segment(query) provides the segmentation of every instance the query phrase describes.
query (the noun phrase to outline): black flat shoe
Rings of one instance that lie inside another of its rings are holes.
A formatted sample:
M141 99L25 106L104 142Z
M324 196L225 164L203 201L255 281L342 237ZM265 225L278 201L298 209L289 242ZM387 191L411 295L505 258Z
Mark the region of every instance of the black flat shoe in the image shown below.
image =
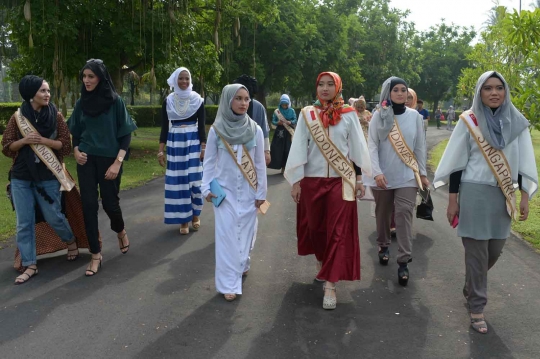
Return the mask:
M389 256L390 254L389 247L379 247L378 258L379 256L379 263L382 265L387 265L389 261L390 257Z
M400 264L398 270L398 281L400 285L405 286L406 286L410 277L409 276L409 272L407 264Z

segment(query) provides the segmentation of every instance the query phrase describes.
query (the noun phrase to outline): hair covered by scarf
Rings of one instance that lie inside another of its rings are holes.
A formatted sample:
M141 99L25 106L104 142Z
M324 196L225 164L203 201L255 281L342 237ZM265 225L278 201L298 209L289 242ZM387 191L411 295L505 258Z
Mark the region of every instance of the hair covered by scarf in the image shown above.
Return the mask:
M510 144L521 132L529 127L530 123L519 111L512 103L510 97L510 90L506 81L502 75L494 71L488 71L481 75L477 82L471 110L477 119L480 130L487 141L491 146L499 150L504 149L506 145ZM498 78L503 83L505 90L505 98L501 106L494 111L483 103L481 97L482 88L486 81L492 77Z
M218 132L228 143L233 145L238 144L245 144L252 140L255 137L257 129L257 124L246 114L238 114L234 113L231 106L234 98L240 89L248 90L246 87L240 84L229 84L223 88L214 126L214 130Z
M83 81L84 70L89 69L99 78L99 82L93 91L87 91L84 83L82 84L80 101L82 112L91 117L96 117L103 113L107 112L118 97L110 75L107 70L104 64L101 60L91 59L84 66L81 70L78 78Z
M315 107L321 110L320 114L324 127L326 128L330 125L335 126L341 121L341 114L354 111L356 110L348 105L344 105L344 101L342 95L342 81L339 75L333 72L322 72L317 76L316 87L317 87L322 77L327 75L333 78L336 92L332 100L328 101L321 100L317 93L317 100L314 104Z

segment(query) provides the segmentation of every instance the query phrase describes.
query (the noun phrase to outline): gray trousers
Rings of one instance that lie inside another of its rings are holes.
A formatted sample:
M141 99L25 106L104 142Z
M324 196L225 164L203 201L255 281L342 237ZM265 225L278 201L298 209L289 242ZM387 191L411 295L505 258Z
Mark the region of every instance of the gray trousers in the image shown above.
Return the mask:
M398 246L398 251L397 262L405 264L412 260L412 230L413 214L416 202L417 187L407 187L405 188L383 190L372 190L377 208L375 210L376 215L377 233L377 242L380 247L388 247L391 243L390 231L392 211L395 206L395 216L396 234Z
M448 130L452 129L452 125L453 119L447 119L447 127L446 125L447 130Z
M462 240L465 250L465 255L466 277L464 290L464 294L467 298L470 312L474 314L479 314L483 313L484 308L487 303L487 272L497 261L505 244L506 239L477 240L463 236Z

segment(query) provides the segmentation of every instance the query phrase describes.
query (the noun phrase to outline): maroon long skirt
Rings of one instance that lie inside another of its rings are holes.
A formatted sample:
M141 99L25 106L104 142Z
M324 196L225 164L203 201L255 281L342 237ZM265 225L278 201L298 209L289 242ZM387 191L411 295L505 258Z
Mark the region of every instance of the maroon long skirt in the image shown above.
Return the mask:
M342 199L342 178L324 178L306 177L301 182L301 195L300 202L297 206L297 221L298 255L315 255L317 260L322 262L322 267L317 276L318 279L336 282L343 280L360 280L360 254L358 228L357 201L346 201Z

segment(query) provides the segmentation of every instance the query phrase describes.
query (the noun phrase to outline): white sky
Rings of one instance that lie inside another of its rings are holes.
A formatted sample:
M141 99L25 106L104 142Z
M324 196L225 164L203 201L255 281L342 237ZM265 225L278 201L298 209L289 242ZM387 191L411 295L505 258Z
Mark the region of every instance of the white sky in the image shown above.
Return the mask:
M391 6L402 10L409 9L410 11L407 21L415 23L415 28L419 31L424 31L437 24L444 18L447 24L453 23L462 26L473 26L477 32L480 32L485 25L489 11L494 5L493 0L391 0ZM499 0L500 5L505 6L510 10L514 8L518 11L520 0ZM533 0L522 0L522 10L531 10L530 4Z

